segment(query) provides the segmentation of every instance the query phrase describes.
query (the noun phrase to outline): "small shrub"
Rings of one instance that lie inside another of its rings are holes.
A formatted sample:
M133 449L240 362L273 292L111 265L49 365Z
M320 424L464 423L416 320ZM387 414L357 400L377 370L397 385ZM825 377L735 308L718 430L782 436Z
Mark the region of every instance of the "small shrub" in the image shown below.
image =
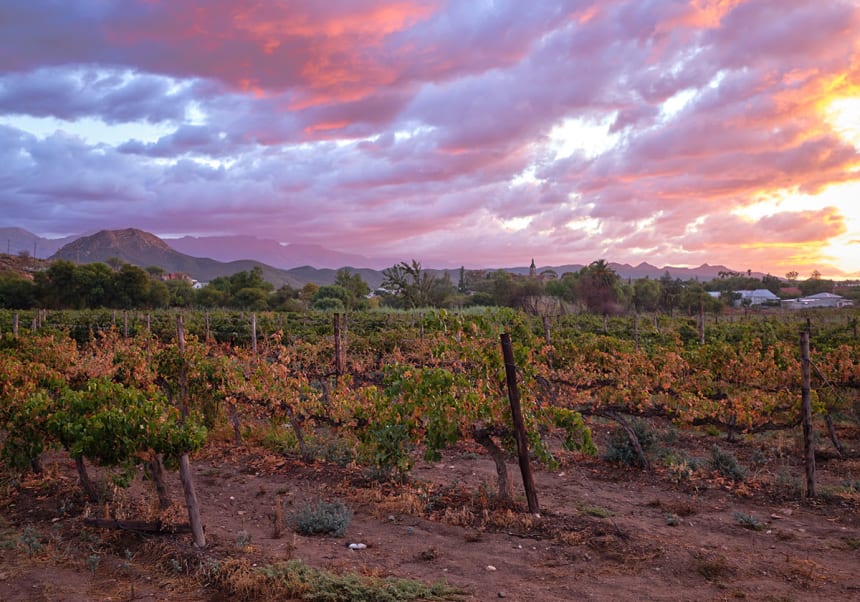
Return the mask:
M738 512L734 512L733 516L738 524L747 529L758 531L765 529L767 526L752 515L746 515Z
M734 455L721 449L718 445L714 445L711 449L711 457L709 465L711 469L723 476L737 482L741 482L747 477L747 471L738 461Z
M668 428L665 431L661 432L659 438L662 443L663 444L668 446L677 443L679 436L679 432L677 428L674 424L670 424Z
M614 516L613 512L603 507L579 503L577 507L579 511L586 515L601 518L608 518Z
M227 560L207 572L208 582L238 601L288 599L299 599L314 602L331 602L348 600L352 602L404 602L416 600L442 600L459 599L463 593L443 583L427 584L409 579L386 578L353 572L341 574L309 567L298 560L252 568L248 560Z
M752 455L751 461L754 466L764 466L767 462L768 458L764 451L760 449L755 449Z
M236 547L242 549L247 548L250 544L252 539L250 534L245 530L240 530L236 535Z
M779 492L790 497L799 497L802 493L802 488L799 480L791 474L787 467L783 466L776 474L775 481L776 487Z
M678 483L689 481L697 470L701 467L701 460L689 457L682 453L676 452L668 452L662 456L661 460L668 470L669 476L673 482Z
M92 554L87 557L87 565L91 573L95 573L98 568L100 564L101 559L98 554Z
M635 449L623 427L618 426L611 433L607 443L607 448L602 458L608 462L630 466L640 466L640 461ZM645 455L656 443L656 436L648 423L642 420L633 420L631 426Z
M713 425L706 425L704 430L706 434L713 437L717 437L721 435L721 431L717 426Z
M291 455L295 453L298 448L298 440L291 429L279 426L275 426L265 431L262 438L261 443L263 447L275 453L286 455Z
M41 536L33 527L26 527L21 535L19 539L20 543L24 545L29 556L33 556L41 552L42 549Z
M708 581L716 582L724 578L731 577L736 573L736 569L730 565L727 559L721 555L715 555L703 554L694 557L694 567L696 571Z
M304 508L293 516L297 532L307 536L321 534L326 534L338 537L343 537L354 513L341 502L336 500L332 502L319 501L312 504L306 504Z
M341 467L346 467L355 461L355 451L352 444L347 440L339 438L335 438L326 441L319 449L318 455L326 461Z

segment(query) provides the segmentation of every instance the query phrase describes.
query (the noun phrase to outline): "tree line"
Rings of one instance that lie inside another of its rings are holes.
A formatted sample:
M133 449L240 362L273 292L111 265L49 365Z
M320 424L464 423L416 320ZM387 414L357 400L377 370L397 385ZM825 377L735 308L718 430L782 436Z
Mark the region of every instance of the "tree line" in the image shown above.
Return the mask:
M768 274L758 279L749 272L721 272L717 278L705 282L672 278L667 271L661 278L623 279L601 258L577 271L559 275L548 269L540 274L520 275L503 270L468 270L460 268L456 284L448 272L430 272L417 261L403 261L383 271L383 285L373 293L361 276L347 268L337 271L333 285L306 284L301 289L285 285L278 288L266 281L260 268L216 278L203 287L195 288L190 278L168 277L159 266L143 268L117 261L79 265L65 260L55 260L29 278L14 274L0 275L0 307L12 309L44 308L49 309L154 309L172 307L228 308L250 310L301 311L309 309L339 311L362 310L381 306L405 309L425 307L454 308L477 306L511 307L533 313L561 313L583 309L597 314L614 315L631 311L672 313L677 310L718 312L738 299L735 291L764 288L781 297L797 296L796 288L803 296L832 290L835 283L815 273L802 282L793 271L783 279Z

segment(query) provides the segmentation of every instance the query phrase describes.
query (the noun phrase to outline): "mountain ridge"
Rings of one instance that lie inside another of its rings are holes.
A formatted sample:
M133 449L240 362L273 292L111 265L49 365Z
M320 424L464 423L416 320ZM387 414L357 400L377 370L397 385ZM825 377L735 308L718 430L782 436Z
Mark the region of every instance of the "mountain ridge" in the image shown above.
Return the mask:
M221 262L208 258L197 258L174 250L165 241L150 233L132 228L120 230L103 230L92 235L80 238L60 248L51 258L64 259L80 263L105 262L114 257L138 267L158 266L168 272L177 272L186 273L196 280L206 282L220 276L228 276L241 271L248 271L258 266L263 271L263 278L276 286L289 285L293 287L299 287L303 285L285 271L253 260L243 260L228 262Z
M318 245L284 245L272 240L243 235L212 237L161 238L151 233L134 228L107 230L84 236L71 236L59 239L47 239L17 227L0 228L0 244L5 237L10 251L14 253L28 250L35 243L37 250L57 248L50 256L80 262L105 261L111 256L141 267L156 265L170 272L185 272L200 281L208 281L215 277L260 267L266 279L277 286L286 284L297 288L309 282L321 285L333 284L337 268L347 268L360 274L372 288L379 287L383 278L381 270L366 266L379 261L364 256L338 252ZM705 264L695 267L656 266L644 261L634 265L609 261L609 266L623 279L661 278L667 271L672 278L709 280L718 277L719 273L734 271L725 266ZM201 242L229 248L218 257L246 257L227 261L193 255L175 247L191 248ZM564 264L559 266L545 265L537 268L538 274L550 269L558 276L581 269L587 264ZM280 257L294 263L294 267L275 266L260 257ZM329 257L328 266L315 265L300 253ZM428 272L440 275L447 272L455 282L459 270L449 268L427 268ZM529 274L529 266L499 268L517 274ZM266 251L260 256L244 255L249 248ZM751 272L752 277L762 277L762 272ZM344 263L332 264L335 258L342 258ZM497 268L486 268L487 273Z

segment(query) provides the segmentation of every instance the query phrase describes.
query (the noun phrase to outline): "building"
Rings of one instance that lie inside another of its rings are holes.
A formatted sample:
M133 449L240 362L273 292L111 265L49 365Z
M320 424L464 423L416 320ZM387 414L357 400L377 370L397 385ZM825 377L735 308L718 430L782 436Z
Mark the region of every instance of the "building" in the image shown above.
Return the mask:
M784 300L781 304L783 308L792 309L819 308L838 308L852 306L854 302L836 294L825 292L795 299Z
M756 289L754 290L739 290L734 292L741 297L735 302L737 305L752 305L775 304L779 303L779 297L769 290L767 289Z

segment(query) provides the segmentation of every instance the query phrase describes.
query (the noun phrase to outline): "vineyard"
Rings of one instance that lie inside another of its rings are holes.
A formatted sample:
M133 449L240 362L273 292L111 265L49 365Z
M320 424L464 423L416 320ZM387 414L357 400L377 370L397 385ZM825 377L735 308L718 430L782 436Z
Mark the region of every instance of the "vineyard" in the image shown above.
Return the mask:
M648 599L686 599L691 590L710 598L790 599L855 598L860 590L856 572L860 542L860 345L857 310L668 317L660 314L605 317L586 313L542 318L509 309L467 311L250 313L234 312L0 311L0 443L2 447L0 549L0 598L29 599L13 583L17 574L39 579L38 566L85 574L78 590L127 600L141 592L162 599L256 599L536 599L609 598L619 590ZM68 589L54 597L43 589L42 599L73 599ZM501 343L511 340L507 362ZM772 552L749 556L758 547Z

